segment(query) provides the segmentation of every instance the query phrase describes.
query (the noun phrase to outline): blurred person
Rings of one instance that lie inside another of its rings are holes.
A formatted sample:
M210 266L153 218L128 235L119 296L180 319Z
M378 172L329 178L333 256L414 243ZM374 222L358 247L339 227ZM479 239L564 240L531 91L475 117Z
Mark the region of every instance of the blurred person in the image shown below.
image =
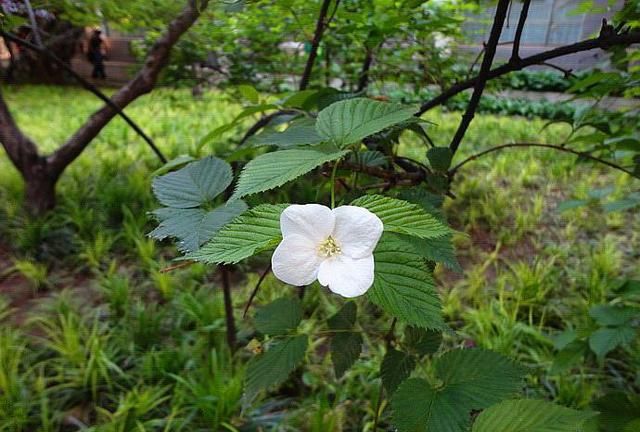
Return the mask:
M92 34L87 43L86 50L87 57L89 61L93 65L92 78L106 79L106 73L104 63L108 50L108 41L102 35L101 30L95 29Z

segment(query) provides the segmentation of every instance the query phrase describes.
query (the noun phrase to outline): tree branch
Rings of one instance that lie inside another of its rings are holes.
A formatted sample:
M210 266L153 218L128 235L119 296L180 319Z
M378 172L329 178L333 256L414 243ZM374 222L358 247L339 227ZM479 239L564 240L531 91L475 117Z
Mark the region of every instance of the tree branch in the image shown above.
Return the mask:
M127 115L104 94L95 86L76 72L72 67L49 50L47 48L35 45L10 33L0 30L0 34L5 38L48 57L57 64L74 77L82 86L102 100L113 109L114 109L119 116L123 118L128 125L139 135L140 135L158 157L162 163L166 163L167 159L157 147L151 138Z
M510 61L516 61L520 58L519 53L521 39L524 28L528 14L529 9L531 0L523 0L523 4L516 30L513 43L511 59Z
M499 0L498 3L489 39L486 46L481 66L476 83L466 111L463 115L459 126L449 146L453 155L456 152L469 126L473 119L486 84L496 50L511 0Z
M299 90L305 90L308 86L315 61L317 56L317 52L324 32L328 24L327 15L332 0L324 0L321 6L320 12L317 21L313 39L311 44L311 48L299 86ZM337 10L339 0L336 0L336 9L333 11Z
M188 0L187 4L180 14L169 24L167 30L154 44L151 48L142 69L137 73L135 77L113 95L111 99L114 105L122 109L140 96L150 92L154 87L161 71L168 61L171 49L179 39L196 21L208 4L208 0ZM85 124L61 147L48 157L48 162L52 170L61 173L88 145L118 112L110 105L105 105L99 110L92 114Z
M625 173L636 178L640 178L631 171L621 166L606 160L594 156L589 153L571 149L569 148L550 144L536 143L509 143L484 150L465 159L449 170L449 177L453 178L459 169L468 163L488 154L507 148L515 148L534 147L551 149L571 154L600 163Z
M549 60L568 55L599 48L604 49L614 46L628 46L633 44L640 43L640 31L618 34L608 34L602 33L597 37L572 44L556 48L514 61L495 68L490 71L485 79L489 80L534 65L544 63ZM415 116L419 116L431 109L442 104L454 96L463 91L474 87L480 76L466 80L454 85L434 98L424 103Z
M15 122L2 95L2 92L0 88L0 140L8 156L20 173L24 176L27 167L32 160L39 157L36 145L25 135L22 132Z

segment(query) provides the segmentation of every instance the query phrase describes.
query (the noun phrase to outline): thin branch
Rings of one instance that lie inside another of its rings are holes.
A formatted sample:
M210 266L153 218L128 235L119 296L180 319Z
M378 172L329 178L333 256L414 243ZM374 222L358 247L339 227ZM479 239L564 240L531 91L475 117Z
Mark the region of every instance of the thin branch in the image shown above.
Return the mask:
M250 138L263 128L267 126L273 119L279 116L296 114L299 111L293 110L280 110L264 116L262 117L248 129L241 139L239 145L243 144Z
M466 111L463 115L459 126L449 146L453 155L456 152L468 128L474 117L486 84L496 50L510 3L510 0L499 0L496 9L494 20L483 58L477 81L475 84L473 93L471 97Z
M299 86L299 90L304 90L308 87L316 58L319 46L323 35L328 23L326 19L327 17L328 10L332 0L323 0L317 21L313 39L311 43L311 47ZM336 8L338 3L336 0Z
M252 304L255 297L256 296L263 281L270 272L272 268L270 263L260 276L259 279L246 304L243 313L243 318L246 318L247 313Z
M35 42L36 42L37 46L42 47L44 46L39 29L34 11L29 0L23 0L25 6L27 10L29 20L31 25L31 29L33 33Z
M557 65L549 63L550 62L543 62L540 64L562 72L565 78L573 77L577 76L573 73L572 69L566 69Z
M35 45L10 33L0 30L0 34L5 38L39 53L46 56L57 64L76 79L82 86L95 95L117 112L120 117L144 140L163 163L167 162L166 158L148 135L106 95L100 91L97 87L77 73L72 67L45 47Z
M148 93L154 88L161 71L168 61L171 49L179 39L195 22L208 5L209 0L188 0L183 10L169 24L164 34L154 43L149 52L142 68L135 77L114 94L110 100L122 110L130 103L142 95ZM48 162L52 170L60 173L74 160L78 157L81 153L118 112L108 104L92 114L85 124L61 147L48 157Z
M630 33L616 34L602 33L598 37L556 48L523 58L517 61L507 63L493 69L487 74L486 79L490 80L514 71L517 71L533 65L541 64L549 60L567 55L599 48L604 49L614 46L628 46L633 44L640 43L640 31L628 32ZM434 98L422 104L422 106L415 116L419 116L431 109L442 104L454 96L461 92L471 88L479 81L479 76L466 80L454 85Z
M569 148L555 145L539 143L509 143L484 150L465 159L449 170L449 177L453 178L459 169L468 163L488 154L507 148L515 148L534 147L551 149L575 155L579 157L603 164L612 168L623 172L635 178L640 178L637 174L621 166L607 160L596 157L589 153L571 149Z
M522 10L521 11L514 38L512 50L511 61L516 61L520 58L519 54L520 44L522 36L528 13L530 6L531 0L523 0Z
M236 348L236 330L235 319L233 313L233 308L230 282L229 277L229 268L224 265L220 265L220 271L222 280L223 296L225 313L226 329L227 343L231 352L234 352Z

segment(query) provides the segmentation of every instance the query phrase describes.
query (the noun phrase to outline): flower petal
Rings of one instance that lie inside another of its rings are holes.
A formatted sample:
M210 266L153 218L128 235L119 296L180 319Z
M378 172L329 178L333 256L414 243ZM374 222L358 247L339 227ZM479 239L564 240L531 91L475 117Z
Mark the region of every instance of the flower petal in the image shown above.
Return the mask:
M332 211L335 216L335 224L333 236L337 241L341 249L343 254L353 258L363 258L372 254L383 232L383 223L377 216L368 210L362 207L352 206L339 206Z
M374 259L372 254L360 259L354 259L344 255L340 255L326 260L321 263L318 274L318 280L321 285L326 286L333 292L347 298L356 297L364 294L370 288L373 283L374 277Z
M276 249L272 257L272 269L275 276L280 280L288 284L298 286L302 286L310 284L316 280L319 268L323 259L317 255L316 244L306 237L300 235L292 234L282 240Z
M280 219L280 225L283 238L293 235L300 235L319 243L331 235L334 227L335 218L332 212L328 207L317 204L308 204L304 205L292 205L286 208L282 213Z

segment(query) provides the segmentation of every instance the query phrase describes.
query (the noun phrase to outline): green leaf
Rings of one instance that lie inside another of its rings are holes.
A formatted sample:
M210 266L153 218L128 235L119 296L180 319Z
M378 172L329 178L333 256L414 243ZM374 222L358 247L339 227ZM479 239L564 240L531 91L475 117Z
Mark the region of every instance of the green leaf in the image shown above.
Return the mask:
M386 128L411 118L417 110L401 105L381 102L365 98L356 98L333 103L321 111L318 115L316 126L318 133L322 136L333 141L340 146L345 146L359 141Z
M197 207L212 200L229 186L233 177L230 165L222 160L214 157L208 157L192 163L177 171L155 178L152 185L153 191L158 200L165 206L177 208L190 208Z
M551 374L559 374L564 372L581 362L587 351L588 346L583 340L576 340L569 343L564 347L555 355L550 371Z
M422 239L405 235L400 237L411 247L413 251L421 256L426 260L442 264L453 271L461 272L462 268L457 258L451 235L447 235L439 238L427 239Z
M442 342L442 332L415 327L411 326L407 326L405 330L405 336L404 345L409 351L414 352L420 356L430 355L436 353Z
M382 220L385 232L393 232L426 239L430 239L442 237L451 234L451 230L445 225L418 205L394 198L373 194L375 195L365 195L353 201L350 205L359 206L366 208L378 216Z
M289 334L297 328L302 319L302 309L298 300L290 298L284 297L276 300L258 309L255 316L255 325L257 330L264 334L276 336Z
M336 377L339 378L348 370L359 357L362 349L363 340L360 333L347 331L352 329L355 324L357 315L357 307L355 302L351 301L345 303L341 309L328 320L329 329L338 331L333 335L331 343L331 352L332 360Z
M440 381L438 386L434 387L423 379L408 379L398 387L392 398L393 415L394 423L400 432L462 432L467 430L469 424L471 411L485 408L513 395L520 387L525 370L507 358L490 351L474 349L451 351L438 358L435 363L436 376Z
M416 359L413 355L390 348L384 356L381 366L381 376L383 385L386 391L389 396L393 394L401 383L410 376L416 365Z
M594 412L582 412L557 405L547 401L522 399L504 401L487 409L480 414L473 425L472 432L577 432L586 420L598 414Z
M567 200L560 203L559 204L556 209L559 212L565 212L565 211L578 208L583 207L589 204L589 200Z
M616 348L621 345L626 345L632 342L636 335L636 331L633 327L622 326L621 327L605 328L600 328L590 335L589 340L589 346L596 355L601 362L607 354Z
M326 151L310 148L308 149L295 149L283 150L265 154L257 157L251 161L244 167L231 200L239 199L246 196L278 187L298 177L327 162L339 159L346 155L349 151Z
M381 152L376 150L369 150L365 151L353 152L350 158L350 162L357 164L361 166L365 166L374 167L387 165L389 161L388 157Z
M436 171L442 172L446 172L450 167L453 155L451 151L448 147L431 147L427 152L427 158L428 158L432 168Z
M151 175L153 177L163 174L172 170L187 163L191 162L195 160L195 158L189 155L181 155L164 164L163 166L154 171Z
M626 431L626 427L632 423L640 421L640 396L632 394L627 394L620 392L614 392L605 395L597 400L593 404L593 408L601 413L598 418L598 424L602 432L611 432Z
M209 240L223 227L245 211L247 207L244 201L240 200L217 208L211 211L206 211L199 208L192 208L186 209L166 207L158 209L151 213L160 221L159 226L149 233L150 237L161 240L170 236L179 240L177 246L183 252L194 252L203 244Z
M281 239L280 222L280 214L289 204L282 204L276 205L264 204L253 208L235 219L218 232L216 236L196 252L188 255L184 258L207 263L226 264L236 263L257 253L277 246Z
M248 140L248 144L254 147L267 146L276 146L280 148L288 148L303 145L313 145L321 143L324 139L318 135L315 129L315 120L306 118L291 123L285 131L281 132L273 130L266 130Z
M441 304L435 289L435 285L422 257L412 251L405 242L393 235L385 234L379 242L374 252L375 268L374 284L367 294L370 300L392 315L411 325L427 328L443 328L444 324L441 316Z
M248 101L253 104L258 104L260 96L259 93L253 86L244 84L246 85L240 85L237 87L242 97Z
M330 317L328 321L328 325L331 330L348 330L352 329L355 324L357 315L357 307L356 303L352 301L347 301L344 305L337 313Z
M340 378L355 362L359 358L362 348L363 339L361 334L356 332L341 332L336 334L332 337L331 344L331 355L336 378Z
M632 307L627 307L608 305L603 305L592 306L589 311L589 315L596 320L597 323L602 326L620 326L628 323L636 317L640 316L640 309Z
M306 335L298 335L298 336L286 338L274 344L265 352L251 359L247 364L245 380L245 399L251 401L260 390L282 383L297 366L303 361L307 347L308 340Z

